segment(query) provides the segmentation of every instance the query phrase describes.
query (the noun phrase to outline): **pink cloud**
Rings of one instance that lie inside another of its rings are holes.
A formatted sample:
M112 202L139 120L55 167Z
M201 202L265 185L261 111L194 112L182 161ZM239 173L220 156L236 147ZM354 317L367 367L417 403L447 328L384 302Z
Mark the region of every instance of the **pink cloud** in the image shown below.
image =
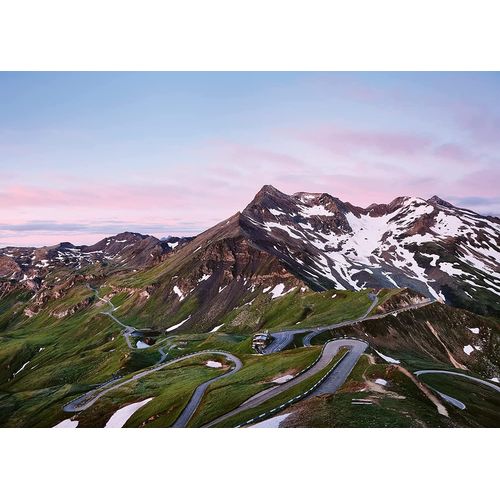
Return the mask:
M283 168L297 170L302 169L305 165L303 160L288 153L274 151L274 150L235 143L225 142L220 142L215 144L217 158L225 162L231 162L236 166L248 166L252 168L266 168L271 166L275 168Z
M187 188L184 193L179 193L177 187L165 185L161 186L155 185L133 186L124 184L110 185L102 185L86 184L80 179L81 187L61 188L47 188L31 186L14 185L4 188L0 193L0 208L37 207L67 207L111 209L135 206L136 210L150 210L155 203L163 203L167 200L176 203L180 202L193 193Z
M493 146L498 148L500 136L500 115L492 113L489 109L474 109L463 109L458 112L457 123L473 140L479 144L487 146Z
M379 153L387 155L401 155L405 156L420 153L431 145L432 141L429 137L417 134L370 131L362 131L347 129L332 126L319 129L314 131L298 133L298 138L337 154L349 154L364 151Z
M438 146L434 149L433 154L439 159L450 160L454 162L465 164L471 164L478 163L481 159L481 155L477 154L462 146L458 144L450 143L445 143Z
M169 165L162 170L156 169L124 173L116 178L90 182L84 174L46 175L42 172L32 176L29 185L22 183L19 177L3 178L0 188L0 219L5 223L19 223L43 219L61 222L86 222L95 228L95 232L69 233L66 237L45 233L41 242L65 239L81 242L90 242L108 232L100 230L98 220L114 218L123 221L123 231L135 225L158 224L166 229L153 234L162 235L178 230L190 234L200 231L244 208L263 184L272 184L288 194L298 191L326 192L360 206L391 201L397 196L412 195L426 198L436 194L444 198L497 197L499 163L495 158L476 151L459 142L444 142L425 134L397 133L386 131L354 130L333 125L302 131L278 131L274 137L266 136L266 147L225 142L212 143L209 148L200 151L200 161L187 165ZM20 243L30 239L29 234L18 234ZM4 233L5 238L9 239L14 235Z
M453 195L468 196L480 196L493 197L498 196L499 192L498 186L500 186L500 169L482 169L465 175L450 186Z

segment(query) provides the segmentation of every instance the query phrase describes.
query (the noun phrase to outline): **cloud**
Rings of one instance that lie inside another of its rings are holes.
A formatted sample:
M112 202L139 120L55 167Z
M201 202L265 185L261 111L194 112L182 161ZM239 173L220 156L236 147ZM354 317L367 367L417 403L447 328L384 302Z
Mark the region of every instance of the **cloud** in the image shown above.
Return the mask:
M470 196L495 197L498 195L498 187L500 184L500 169L488 168L474 171L463 176L451 185L456 192L452 194L460 195L464 197Z
M500 114L494 114L491 110L483 108L476 108L461 110L457 115L457 123L468 135L472 139L477 143L486 146L493 146L498 148L500 135Z
M328 150L337 154L348 154L357 153L361 151L373 152L391 156L398 155L406 156L418 153L427 148L432 144L431 138L422 134L417 134L375 131L349 129L332 126L327 126L308 132L306 131L297 133L297 138Z
M452 196L449 200L453 200L457 203L466 206L484 206L482 207L500 205L500 197L495 197L487 198L489 197L472 196L460 197Z
M482 155L475 153L463 146L458 144L452 143L444 143L435 147L433 152L436 157L440 159L449 160L459 163L466 164L476 164L480 162L482 158Z
M11 224L0 224L0 231L43 233L87 233L91 234L104 233L114 234L126 231L138 232L143 233L168 234L173 232L177 233L198 232L201 225L200 223L184 221L178 226L168 226L164 224L138 224L125 221L105 224L81 223L59 223L55 221L30 221L30 222Z
M494 200L498 193L500 162L494 155L488 155L458 140L446 141L429 134L348 128L333 124L326 126L305 128L300 130L279 130L266 136L265 146L224 141L213 142L198 151L197 159L189 164L121 171L113 177L88 178L86 173L74 170L64 175L33 173L25 183L18 177L4 178L0 189L0 236L13 242L16 234L23 241L75 240L88 242L100 235L114 234L127 230L157 235L176 234L196 234L244 208L263 184L272 184L288 194L298 191L326 192L360 206L391 201L397 196L410 195L426 198L436 194L445 199L458 199L466 207L479 207L491 213L497 213L499 205ZM479 198L491 200L489 204L474 204Z
M109 184L93 184L83 177L77 181L70 187L44 187L16 184L0 189L0 208L35 207L76 207L89 209L93 207L104 209L123 208L129 206L134 206L135 210L150 210L154 204L168 202L177 203L194 194L187 186L181 194L177 186L171 184L145 183L141 185L132 185L123 183Z

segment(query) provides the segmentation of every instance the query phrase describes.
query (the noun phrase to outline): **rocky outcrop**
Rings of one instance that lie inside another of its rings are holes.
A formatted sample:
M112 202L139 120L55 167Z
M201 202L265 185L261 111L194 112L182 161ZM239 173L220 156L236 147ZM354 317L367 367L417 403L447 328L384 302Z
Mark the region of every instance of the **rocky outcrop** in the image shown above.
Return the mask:
M500 314L499 298L500 292L500 220L493 217L484 217L468 210L458 208L436 197L427 200L411 197L399 197L388 204L373 204L365 209L344 202L324 193L297 193L290 196L280 192L271 186L265 186L241 213L240 226L249 239L259 248L277 257L288 270L316 291L330 288L358 290L368 287L410 288L423 295L483 314Z

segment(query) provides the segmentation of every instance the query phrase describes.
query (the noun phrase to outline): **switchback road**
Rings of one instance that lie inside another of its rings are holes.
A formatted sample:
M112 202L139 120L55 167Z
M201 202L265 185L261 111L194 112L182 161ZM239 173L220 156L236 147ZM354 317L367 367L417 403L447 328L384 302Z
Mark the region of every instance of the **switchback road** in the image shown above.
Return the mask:
M358 361L361 355L364 353L368 346L367 342L351 339L341 339L342 346L350 348L347 354L342 360L336 368L315 391L312 392L310 396L318 396L324 394L333 394L342 386Z
M160 365L155 365L155 367L138 372L130 378L121 382L112 381L98 388L93 390L70 402L63 407L64 412L77 412L85 410L92 406L96 401L109 392L153 373L173 364L204 354L209 354L220 355L233 362L235 366L232 370L220 376L214 378L199 386L196 390L188 405L179 418L180 419L189 416L188 420L197 407L208 385L215 380L227 375L232 374L239 370L242 365L240 360L232 354L222 351L201 351L183 356L179 358L166 362ZM203 390L196 395L199 388L205 385ZM198 398L197 404L195 404ZM193 405L195 405L192 411Z
M456 376L468 379L478 383L486 386L500 393L500 386L488 381L462 373L444 370L435 370L429 369L431 370L420 370L413 373L418 376L426 374L440 374Z
M225 420L246 410L254 408L277 396L308 379L318 373L330 364L341 348L346 347L350 349L349 353L342 360L339 364L318 388L318 391L325 383L335 392L334 386L340 387L351 371L356 362L367 347L365 342L352 339L339 339L326 343L318 360L311 368L290 380L278 386L264 390L248 399L235 409L217 418L202 427L212 427ZM345 359L349 359L347 363L343 363ZM330 378L335 375L334 379Z
M368 295L372 303L364 314L361 317L354 320L348 320L343 322L320 327L286 330L275 332L271 334L273 341L263 349L263 354L268 354L281 351L285 348L292 342L295 335L310 332L304 339L304 346L311 346L310 342L306 343L306 339L311 338L325 331L357 322L366 318L378 303L378 298L377 294L369 293Z
M218 376L203 383L197 387L190 400L172 427L176 428L185 427L198 407L209 385L216 381L231 375L242 368L242 362L236 356L226 353L226 358L231 360L234 364L234 368L230 371Z
M371 316L368 316L378 304L378 295L370 293L369 296L372 302L367 310L358 318L352 320L348 320L333 324L317 327L298 329L286 330L275 332L271 334L273 341L262 350L263 354L268 354L281 351L287 347L292 342L295 335L307 333L302 341L304 346L310 346L312 339L323 332L335 329L365 321L377 319L409 310L426 306L434 302L434 300L429 299L416 304L409 305L386 313L382 313Z
M368 315L376 304L372 304L371 308L361 317L357 319L345 321L337 324L316 328L307 335L304 338L303 342L304 346L310 346L313 338L321 333L329 330L336 329L346 326L372 320L380 319L391 315L398 314L402 312L423 307L428 305L434 302L434 300L429 299L425 301L400 308L389 312L377 314L369 317Z

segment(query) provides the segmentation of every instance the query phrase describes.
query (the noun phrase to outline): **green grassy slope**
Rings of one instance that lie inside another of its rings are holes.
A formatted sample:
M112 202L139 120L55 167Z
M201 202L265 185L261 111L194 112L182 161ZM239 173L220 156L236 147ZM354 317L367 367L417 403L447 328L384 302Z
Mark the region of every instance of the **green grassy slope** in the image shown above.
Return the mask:
M252 395L270 386L273 379L287 373L296 373L314 360L321 347L291 349L268 356L255 356L251 350L251 335L257 331L312 327L360 317L370 305L369 292L331 291L317 293L298 287L283 296L273 299L270 293L263 293L264 284L245 290L240 283L232 307L219 307L225 299L222 292L215 297L194 293L181 301L171 291L178 262L172 259L148 270L106 275L98 268L89 283L97 287L101 296L109 295L116 308L115 316L125 323L140 328L160 329L156 344L145 350L130 350L121 334L121 327L101 313L110 309L107 304L97 299L84 278L60 274L60 280L68 280L36 305L31 292L16 287L0 295L0 426L52 426L70 416L62 411L62 406L68 401L117 376L126 377L158 362L160 358L159 348L164 348L168 359L205 349L225 350L240 357L244 365L241 371L210 386L190 425L201 426L235 407ZM492 376L500 364L498 356L499 331L497 321L436 304L422 309L334 331L315 338L318 345L338 335L353 335L367 340L377 349L402 361L409 368L451 368L445 345L456 359L482 376ZM75 417L82 426L102 426L116 410L127 404L151 397L155 398L135 414L127 426L170 426L179 414L198 384L213 377L214 370L205 366L206 357L201 356L185 364L175 365L110 393L89 409ZM406 399L384 398L377 406L383 412L374 414L375 408L353 408L345 393L318 404L316 425L367 425L371 422L390 425L445 425L425 399L421 401L405 379L393 373L395 387L399 386ZM379 307L383 310L405 300L401 290L382 290L379 295ZM213 306L218 312L210 313L210 321L198 321L169 332L164 330L201 310L208 311ZM484 420L476 415L465 420L455 419L458 425L489 424L496 410L486 404ZM464 354L463 347L467 342L481 347L471 357ZM365 377L363 361L352 376ZM32 307L37 313L29 317L24 311ZM470 327L480 327L480 333L476 335L470 332ZM334 420L325 414L338 412ZM213 327L220 325L220 330L209 332ZM251 418L259 410L247 412Z

